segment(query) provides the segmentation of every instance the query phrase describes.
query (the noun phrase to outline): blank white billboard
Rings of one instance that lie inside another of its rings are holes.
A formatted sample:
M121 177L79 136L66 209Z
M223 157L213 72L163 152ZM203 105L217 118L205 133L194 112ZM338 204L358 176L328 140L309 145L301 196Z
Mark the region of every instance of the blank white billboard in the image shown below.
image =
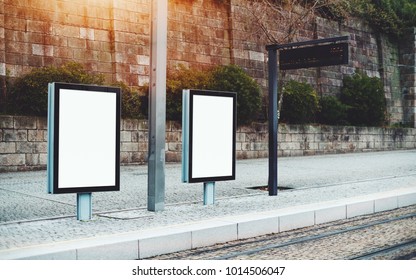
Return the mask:
M235 179L235 146L236 124L236 94L228 92L209 91L187 90L184 93L183 136L183 182L205 182L212 181L231 180Z
M120 142L120 88L55 83L50 86L49 99L49 109L48 128L50 132L48 154L48 176L51 176L49 191L55 193L119 190L119 164Z

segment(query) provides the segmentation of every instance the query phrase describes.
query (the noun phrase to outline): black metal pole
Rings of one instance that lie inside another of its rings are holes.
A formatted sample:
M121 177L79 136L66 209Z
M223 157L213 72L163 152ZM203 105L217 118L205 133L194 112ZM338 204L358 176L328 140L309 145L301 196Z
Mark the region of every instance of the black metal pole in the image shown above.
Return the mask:
M345 41L349 40L349 36L343 36L341 37L329 38L300 42L291 43L279 45L275 44L266 46L266 50L268 51L268 68L269 80L268 84L269 98L269 110L268 114L269 128L269 169L268 188L270 196L276 196L278 191L278 159L277 155L278 135L278 66L277 62L278 58L278 50L286 48L299 47L309 45L316 45L324 43L333 43L339 41Z
M278 93L278 77L277 54L277 49L268 49L268 58L269 90L269 108L268 112L269 130L269 167L268 190L270 196L276 196L278 191L277 184L278 179L277 176L277 146L278 124Z

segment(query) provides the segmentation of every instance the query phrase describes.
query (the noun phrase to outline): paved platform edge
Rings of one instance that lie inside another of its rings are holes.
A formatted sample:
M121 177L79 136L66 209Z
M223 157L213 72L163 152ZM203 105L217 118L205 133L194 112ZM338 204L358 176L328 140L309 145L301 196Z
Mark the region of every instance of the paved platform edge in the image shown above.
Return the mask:
M80 239L5 250L0 251L0 259L7 260L19 259L48 260L97 260L101 259L116 260L134 260L206 246L268 234L282 232L333 221L395 209L416 204L416 187L412 187L357 197L291 207L264 212L255 212L242 215L221 217L184 224L180 224L138 231L91 238Z

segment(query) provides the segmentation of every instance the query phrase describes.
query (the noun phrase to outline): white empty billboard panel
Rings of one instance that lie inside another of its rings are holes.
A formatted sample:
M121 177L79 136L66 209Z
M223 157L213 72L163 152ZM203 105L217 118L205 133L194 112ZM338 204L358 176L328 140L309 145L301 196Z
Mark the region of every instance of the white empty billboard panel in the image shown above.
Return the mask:
M50 110L48 124L51 133L49 137L48 176L54 178L49 181L49 191L55 193L119 190L120 112L120 89L116 88L81 85L55 83L50 86Z
M236 97L235 93L225 92L205 91L189 90L184 92L184 102L188 105L184 105L184 138L184 148L183 146L184 156L183 167L186 171L182 181L189 182L203 182L235 179L235 146L236 112Z
M62 89L60 93L60 113L59 124L60 128L59 155L59 168L58 175L60 188L64 188L88 186L106 186L115 185L116 180L114 171L116 136L115 126L116 120L116 94L107 92L72 90ZM73 113L76 107L76 114Z
M209 177L213 174L217 176L230 176L232 173L233 147L233 98L213 96L195 95L193 98L193 108L194 112L193 116L192 135L193 140L192 151L192 170L194 178Z

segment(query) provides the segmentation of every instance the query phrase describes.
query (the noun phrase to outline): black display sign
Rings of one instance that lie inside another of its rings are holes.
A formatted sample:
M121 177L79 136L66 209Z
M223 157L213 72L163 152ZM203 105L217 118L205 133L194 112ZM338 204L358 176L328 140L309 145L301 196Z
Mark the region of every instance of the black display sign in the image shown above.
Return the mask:
M235 161L236 155L236 144L237 96L235 92L212 91L196 90L183 90L183 110L182 173L182 181L191 183L202 182L210 182L230 180L235 180L235 175L236 165Z
M120 117L121 92L120 88L102 86L58 83L50 83L49 87L48 134L48 193L85 193L99 191L118 191L120 187Z
M280 50L279 61L279 68L282 70L296 69L314 67L328 66L333 65L348 64L348 43L339 43L335 44L331 44L316 46L306 47L291 49L284 49Z

